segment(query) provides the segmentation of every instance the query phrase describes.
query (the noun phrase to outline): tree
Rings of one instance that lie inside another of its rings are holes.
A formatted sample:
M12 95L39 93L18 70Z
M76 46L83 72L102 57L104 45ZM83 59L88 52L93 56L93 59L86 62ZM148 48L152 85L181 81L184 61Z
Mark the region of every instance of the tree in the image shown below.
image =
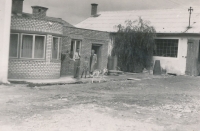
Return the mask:
M146 21L142 20L139 16L139 20L133 21L129 20L125 21L125 26L120 25L116 26L118 30L116 34L114 34L115 41L113 46L112 55L116 55L118 59L118 66L122 71L135 72L141 72L144 68L148 69L152 65L151 64L155 42L154 40L156 31L155 30L153 26L150 26L150 21Z

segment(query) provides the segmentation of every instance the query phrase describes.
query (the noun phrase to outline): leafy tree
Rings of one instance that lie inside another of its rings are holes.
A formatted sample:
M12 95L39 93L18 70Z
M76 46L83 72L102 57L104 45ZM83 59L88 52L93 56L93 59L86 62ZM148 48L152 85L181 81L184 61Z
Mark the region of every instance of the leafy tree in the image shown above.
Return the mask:
M154 40L156 31L155 30L153 26L150 26L150 21L146 21L142 20L139 16L139 20L133 21L129 20L125 21L125 26L120 25L116 26L118 30L116 34L114 34L114 38L115 38L112 54L117 56L118 60L118 66L122 71L135 72L141 72L144 68L148 69L152 65L151 64L153 53L155 42Z

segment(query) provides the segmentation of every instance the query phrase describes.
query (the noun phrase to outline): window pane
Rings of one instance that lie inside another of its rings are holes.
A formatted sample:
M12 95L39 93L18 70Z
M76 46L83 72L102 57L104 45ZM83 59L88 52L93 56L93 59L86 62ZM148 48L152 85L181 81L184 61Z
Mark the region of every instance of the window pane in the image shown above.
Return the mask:
M35 36L35 47L34 54L34 58L44 58L44 43L45 37L43 36Z
M61 38L59 38L59 60L61 58L62 46Z
M71 41L71 50L69 51L73 51L74 46L75 42L76 41Z
M29 35L23 35L22 42L21 57L30 58L32 58L32 47L33 49L32 45L33 41L33 36Z
M157 48L156 49L154 52L157 52L153 54L157 56L170 57L177 57L178 49L178 39L156 39L155 42Z
M53 42L52 51L52 57L53 59L57 59L58 57L58 47L59 43L58 42L58 38L53 38Z
M76 49L80 49L80 41L76 41Z
M12 57L17 57L17 53L18 39L18 34L11 34L10 37L10 45L9 56Z
M79 49L79 55L81 51L81 42L80 41L76 41L76 49Z
M74 51L75 41L71 41L71 47L70 54L70 58L73 58L74 56Z

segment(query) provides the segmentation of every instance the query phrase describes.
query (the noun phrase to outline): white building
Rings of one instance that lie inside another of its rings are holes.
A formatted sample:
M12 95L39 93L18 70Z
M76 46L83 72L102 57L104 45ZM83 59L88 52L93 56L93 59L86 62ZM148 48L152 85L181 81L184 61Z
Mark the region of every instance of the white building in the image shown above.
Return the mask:
M160 60L161 64L161 67L167 71L167 73L171 73L179 75L192 75L196 76L199 75L199 70L198 68L200 64L199 50L200 30L200 9L194 8L191 18L191 25L188 29L189 23L189 13L187 8L181 9L169 9L147 10L120 11L113 11L101 12L94 14L90 17L76 25L76 27L81 28L96 30L109 32L114 34L117 30L116 26L120 24L123 25L126 20L137 20L139 16L144 20L150 21L151 25L155 27L157 33L156 44L157 48L154 55L153 60ZM92 4L92 10L96 10L93 12L97 12L97 4ZM112 41L110 44L112 45ZM108 46L111 47L113 46Z

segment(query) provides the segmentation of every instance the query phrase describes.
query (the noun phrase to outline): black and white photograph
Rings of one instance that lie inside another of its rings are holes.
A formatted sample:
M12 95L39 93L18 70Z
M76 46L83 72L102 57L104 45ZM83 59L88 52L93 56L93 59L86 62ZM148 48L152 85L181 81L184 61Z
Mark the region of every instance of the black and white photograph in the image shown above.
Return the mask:
M200 0L81 0L0 0L0 131L200 131Z

